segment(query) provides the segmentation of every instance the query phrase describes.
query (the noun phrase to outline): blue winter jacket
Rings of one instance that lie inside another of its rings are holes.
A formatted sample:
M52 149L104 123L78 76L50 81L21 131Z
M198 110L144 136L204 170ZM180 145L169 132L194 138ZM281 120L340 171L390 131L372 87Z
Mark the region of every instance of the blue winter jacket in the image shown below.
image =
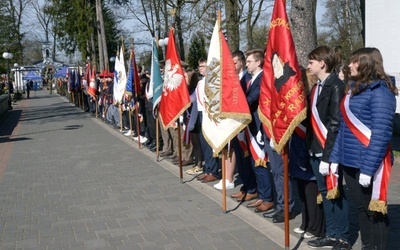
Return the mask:
M341 114L340 119L339 131L329 160L334 163L339 163L346 166L360 169L361 174L362 173L373 177L382 162L392 136L392 123L396 107L396 102L394 94L388 88L385 81L381 80L377 80L369 85L364 85L363 90L359 93L351 97L349 101L349 107L353 114L365 125L371 130L370 144L366 147L356 138L346 125Z

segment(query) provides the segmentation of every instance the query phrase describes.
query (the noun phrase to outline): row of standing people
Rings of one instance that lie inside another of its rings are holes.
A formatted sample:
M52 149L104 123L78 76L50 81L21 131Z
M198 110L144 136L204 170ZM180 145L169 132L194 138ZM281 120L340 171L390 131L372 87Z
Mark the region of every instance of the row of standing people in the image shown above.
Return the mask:
M308 95L308 118L293 134L289 144L289 167L292 180L296 180L297 188L302 205L302 225L294 230L305 238L318 237L308 242L310 248L352 249L349 240L348 202L343 187L343 176L358 213L362 245L362 249L386 249L389 222L386 212L371 211L369 205L378 170L386 154L391 137L397 90L393 82L384 72L382 56L376 48L364 48L354 51L350 59L349 71L343 79L343 72L336 69L338 63L334 50L326 46L321 46L309 53L307 70L303 70L303 79ZM252 121L249 125L249 130L267 155L269 163L265 166L258 165L242 146L243 134L231 140L228 147L229 156L226 161L227 171L226 189L234 187L234 173L238 172L242 185L239 192L230 196L240 202L252 201L245 205L276 223L283 222L284 209L283 182L283 158L270 145L270 140L262 130L261 122L258 116L258 103L264 58L264 51L255 49L246 52L236 51L231 55L252 115ZM185 72L192 103L181 122L185 125L181 134L183 138L177 138L176 128L171 128L165 131L160 127L162 146L160 156L172 158L174 164L179 164L177 144L182 143L182 165L195 165L185 172L198 175L197 179L203 183L213 182L219 180L220 158L213 156L213 152L202 134L201 126L204 109L204 90L207 59L199 59L199 75L192 71ZM150 71L141 77L143 95L138 98L141 116L137 118L146 125L138 132L128 131L126 135L142 136L142 142L146 141L149 148L155 151L155 120L153 116L152 97L147 95ZM367 130L370 137L367 143L360 142L346 119L343 99L347 100L347 108L353 117ZM326 176L332 173L337 177L336 196L329 195ZM291 181L289 187L289 219L295 218ZM185 132L190 134L191 143L184 142ZM222 180L213 186L217 189L222 189ZM116 112L112 114L114 121L118 121Z

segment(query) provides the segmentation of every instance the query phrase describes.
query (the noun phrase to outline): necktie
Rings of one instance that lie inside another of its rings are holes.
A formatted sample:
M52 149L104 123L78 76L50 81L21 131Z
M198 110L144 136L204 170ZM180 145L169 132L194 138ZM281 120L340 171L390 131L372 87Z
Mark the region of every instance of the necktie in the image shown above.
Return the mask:
M322 90L323 86L320 82L318 85L318 94L319 96Z
M246 92L248 92L250 86L252 81L252 79L251 79L247 82L246 87Z

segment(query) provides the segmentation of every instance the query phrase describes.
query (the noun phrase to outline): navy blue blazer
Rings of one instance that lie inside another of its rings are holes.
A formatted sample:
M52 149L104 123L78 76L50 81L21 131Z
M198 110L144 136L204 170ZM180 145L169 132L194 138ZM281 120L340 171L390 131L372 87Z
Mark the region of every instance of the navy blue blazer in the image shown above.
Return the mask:
M250 86L248 90L246 90L248 81L251 80L252 76L248 73L243 77L242 76L241 85L246 96L247 101L250 109L250 112L252 116L252 120L249 126L250 131L253 135L257 134L261 127L261 122L258 115L258 109L260 90L260 86L263 72L261 72L256 78Z

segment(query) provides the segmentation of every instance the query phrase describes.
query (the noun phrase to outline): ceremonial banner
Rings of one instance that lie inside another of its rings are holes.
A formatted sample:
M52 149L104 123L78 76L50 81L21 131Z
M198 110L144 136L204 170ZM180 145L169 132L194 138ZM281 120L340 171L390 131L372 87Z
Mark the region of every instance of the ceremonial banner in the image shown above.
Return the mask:
M69 90L70 94L72 91L72 93L76 92L75 83L75 71L71 69L69 69L68 72L68 82Z
M139 89L140 92L140 84L139 73L137 67L136 61L135 59L135 55L133 47L132 46L131 51L130 58L128 78L126 86L126 94L133 97L136 97Z
M229 141L251 122L251 116L245 95L241 87L238 75L235 70L233 59L227 43L220 27L219 21L217 19L211 39L207 62L207 69L205 81L205 98L204 103L205 109L203 114L202 127L203 134L209 145L213 148L214 154L218 154Z
M156 113L155 110L160 102L161 100L162 89L163 85L161 73L160 68L158 53L157 46L155 41L153 38L152 62L151 63L151 76L150 80L151 84L153 87L153 116L156 117Z
M78 63L77 70L75 80L75 87L77 90L81 90L81 78L79 65Z
M176 47L173 28L169 33L169 42L167 48L164 77L164 80L160 104L160 117L164 130L165 130L172 126L179 117L190 105L190 99L187 85L183 70L181 65L179 56L177 52Z
M280 0L276 0L274 6L264 61L262 81L260 87L259 110L258 109L259 116L264 125L265 131L272 141L274 145L274 149L280 154L294 130L306 117L306 99L300 70L291 33L286 11L285 1Z
M96 71L95 64L92 71L91 66L89 62L88 65L86 69L86 72L85 76L89 86L88 87L88 94L94 98L96 97L97 91L97 82L95 77Z
M114 96L114 102L117 103L122 103L122 99L125 93L127 82L125 65L124 56L124 48L123 44L122 44L119 52L115 59L114 83L113 87L114 93L113 98Z

